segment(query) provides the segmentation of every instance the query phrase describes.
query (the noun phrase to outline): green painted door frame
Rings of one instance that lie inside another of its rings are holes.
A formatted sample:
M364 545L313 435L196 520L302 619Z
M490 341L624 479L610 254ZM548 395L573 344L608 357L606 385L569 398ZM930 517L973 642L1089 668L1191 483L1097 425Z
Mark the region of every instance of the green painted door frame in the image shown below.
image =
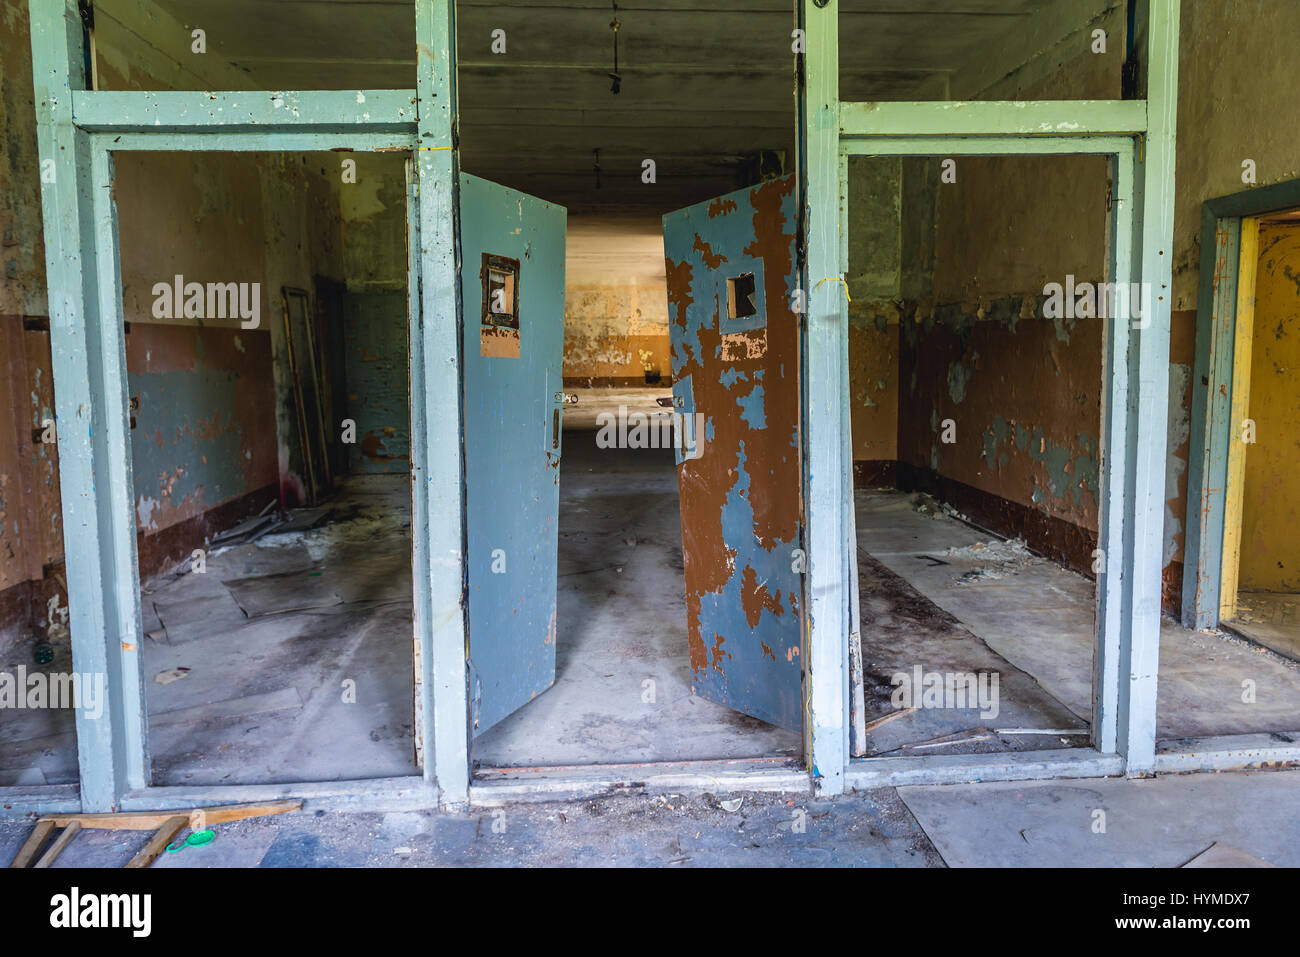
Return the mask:
M447 804L467 800L463 489L460 417L459 350L459 280L456 269L457 162L454 145L454 4L448 0L415 0L417 89L269 92L115 92L86 90L82 25L76 0L29 0L67 574L78 585L69 596L74 667L78 672L107 675L107 701L101 717L76 712L81 808L102 812L151 800L141 654L141 620L131 473L123 318L112 166L114 152L127 150L218 151L408 150L414 157L410 197L412 253L409 264L413 520L414 631L417 745L423 747L423 777Z
M1021 102L841 102L838 98L838 0L801 0L797 27L806 31L807 60L800 107L801 156L807 189L805 287L809 291L805 401L809 574L805 582L811 721L811 769L818 789L837 794L849 780L871 780L873 761L848 762L850 632L859 615L848 605L857 592L846 579L854 573L851 462L848 406L846 269L847 230L847 155L1105 154L1112 157L1117 196L1111 223L1111 274L1115 282L1135 280L1152 290L1153 309L1139 322L1112 323L1106 334L1103 398L1101 559L1092 747L1098 758L1118 753L1128 774L1148 774L1155 764L1156 677L1159 645L1173 224L1180 0L1149 0L1140 20L1146 35L1146 100ZM996 756L1008 767L1034 764L1068 773L1065 756L1030 753Z
M1202 233L1191 422L1182 593L1182 624L1189 628L1211 632L1219 627L1230 450L1233 433L1231 399L1234 389L1235 347L1243 218L1256 217L1300 207L1300 179L1247 190L1204 202L1202 209Z

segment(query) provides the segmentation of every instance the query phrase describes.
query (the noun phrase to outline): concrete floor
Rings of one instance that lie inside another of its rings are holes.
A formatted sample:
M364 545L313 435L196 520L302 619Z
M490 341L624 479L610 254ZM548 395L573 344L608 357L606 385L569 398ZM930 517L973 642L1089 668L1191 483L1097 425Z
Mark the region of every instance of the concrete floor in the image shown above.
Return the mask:
M472 757L480 766L566 765L759 757L796 757L799 736L691 694L678 491L672 450L598 449L595 432L565 431L561 476L556 685L474 741ZM654 702L642 700L646 680L654 681Z
M946 516L935 520L916 510L908 496L887 492L859 491L856 496L861 619L867 724L897 713L890 699L895 687L889 678L896 673L912 674L918 664L924 672L994 674L998 676L998 714L987 718L976 708L954 709L920 708L869 728L867 756L1033 750L1086 745L1088 689L1070 689L1072 696L1050 686L1041 678L1057 667L1049 648L1028 662L1011 643L993 640L976 612L979 605L996 612L1015 602L1028 584L1038 588L1042 562L1025 552L1009 552L1002 564L988 559L997 548L976 548L990 537ZM987 577L965 581L982 572ZM1073 699L1085 710L1071 708ZM1006 588L1015 579L1020 588ZM1035 596L1024 593L1026 604Z
M1281 867L1300 867L1300 770L1165 777L1149 780L1103 779L872 790L832 799L749 793L691 794L630 794L562 803L523 804L453 813L401 810L384 813L344 813L307 803L301 812L216 826L213 843L159 856L154 868L397 866L805 867L1181 867L1216 844ZM119 868L149 839L149 832L81 831L53 866ZM0 864L11 859L31 831L30 822L0 821ZM1105 832L1094 831L1098 810L1104 813Z
M312 531L266 536L257 542L213 551L204 574L190 573L152 583L143 596L147 634L154 629L150 615L163 629L163 640L143 643L155 784L203 784L264 783L397 776L416 773L413 744L409 482L404 475L351 476L331 504L333 520ZM187 667L186 678L163 684L156 679ZM351 688L356 701L344 700Z
M52 709L6 709L0 712L0 787L76 783L78 779L75 724L72 710ZM69 674L73 671L69 644L64 641L54 643L55 659L47 665L39 666L32 660L27 643L16 648L8 661L0 662L0 671L15 676L36 674Z
M1009 711L998 717L999 728L1012 717L1038 723L1021 725L1056 730L1084 727L1091 718L1095 583L1054 563L1005 548L999 540L960 521L925 500L894 491L857 490L858 553L874 559L956 622L930 619L927 629L916 628L925 615L892 622L884 640L873 634L868 600L875 599L863 573L864 670L884 673L921 664L928 671L975 670L988 666L990 652L1012 668L1001 684ZM1300 728L1300 665L1231 635L1192 632L1167 617L1161 627L1157 737L1163 741L1227 734L1294 731ZM940 731L976 728L979 720L966 711L935 717L921 713L900 717L880 729L890 735L886 742L870 742L881 749ZM997 735L978 744L926 750L933 753L1025 746L1026 742ZM1086 739L1033 736L1036 748L1086 744ZM1245 681L1254 682L1254 701L1242 701ZM908 737L910 723L920 718L928 722Z
M1280 593L1243 592L1238 595L1238 614L1235 619L1223 623L1224 627L1291 660L1300 661L1300 595Z
M950 867L1182 867L1217 842L1279 867L1300 867L1300 771L1249 773L1175 775L1149 779L1097 779L1062 782L995 783L941 787L901 788L898 792Z
M403 475L349 479L326 526L211 552L206 571L155 580L144 591L146 693L155 784L237 784L397 776L415 773L412 736L408 485ZM567 407L560 520L557 675L556 686L474 741L473 759L479 767L507 767L747 758L789 759L798 755L798 737L690 694L677 489L671 451L597 449L594 432L577 429L621 405L650 412L666 389L578 390L579 405ZM869 735L869 755L897 755L1083 746L1091 710L1093 584L1085 578L1001 542L920 501L896 492L859 490L856 497L868 721L892 715L890 675L897 671L996 672L1000 679L999 715L985 719L975 710L918 710L876 725ZM1300 725L1300 665L1237 638L1190 632L1167 620L1162 627L1158 724L1161 741L1238 733L1295 731ZM75 732L69 711L9 710L0 726L0 786L76 781ZM71 671L66 648L47 670ZM1242 701L1246 681L1254 683L1254 701ZM654 681L654 701L645 700L645 681Z

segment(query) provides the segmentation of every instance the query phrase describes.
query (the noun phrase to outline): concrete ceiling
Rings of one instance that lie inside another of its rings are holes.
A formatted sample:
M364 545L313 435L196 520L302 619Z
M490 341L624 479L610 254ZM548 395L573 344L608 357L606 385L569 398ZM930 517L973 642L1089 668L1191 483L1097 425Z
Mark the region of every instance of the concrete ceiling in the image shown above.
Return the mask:
M784 150L792 162L793 114L792 0L628 0L618 6L621 94L612 95L607 74L613 66L610 0L523 0L511 4L462 0L457 4L462 163L465 170L576 208L620 205L661 212L735 188L741 158L760 150ZM410 88L414 86L414 26L411 0L155 0L176 21L206 29L209 50L245 70L256 87L270 89ZM998 52L1000 43L1050 0L841 0L841 98L848 100L944 98L951 73ZM640 182L643 158L656 160L658 183ZM507 54L491 53L492 30L506 30ZM594 152L600 149L601 190L595 190Z

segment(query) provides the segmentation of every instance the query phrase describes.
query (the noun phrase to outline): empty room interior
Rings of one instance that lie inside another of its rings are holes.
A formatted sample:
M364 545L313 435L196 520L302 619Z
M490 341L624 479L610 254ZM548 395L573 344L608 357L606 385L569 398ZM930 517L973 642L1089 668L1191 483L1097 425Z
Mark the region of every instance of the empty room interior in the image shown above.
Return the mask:
M693 0L462 3L456 5L458 333L461 398L461 445L427 451L463 463L470 772L490 781L530 769L690 761L803 768L808 733L803 608L807 318L799 306L803 204L793 7L784 0L746 0L724 10ZM383 148L288 151L123 146L111 154L130 460L113 480L129 485L135 520L149 784L208 786L408 778L423 771L421 664L412 618L423 587L411 561L422 535L412 504L414 425L411 349L422 290L409 279L427 241L413 230L415 150ZM1153 309L1140 290L1114 289L1116 167L1108 155L951 155L939 144L931 152L844 157L841 278L848 313L844 466L852 469L853 524L840 544L853 567L847 698L853 759L1094 747L1101 529L1105 528L1107 330ZM1293 155L1251 131L1270 120L1259 103L1209 115L1220 4L1185 0L1181 124L1168 393L1157 728L1159 746L1229 735L1286 736L1300 726L1300 517L1296 512L1300 213L1263 209L1243 219L1236 311L1232 430L1215 621L1197 629L1187 617L1188 523L1199 511L1189 477L1212 444L1196 384L1205 347L1201 204L1248 189L1237 153L1246 149L1269 188L1295 178ZM5 0L5 142L0 362L7 376L0 446L0 672L74 672L64 548L74 504L61 499L54 383L27 4ZM847 0L839 5L839 95L842 101L1132 100L1133 21L1128 0ZM392 91L417 87L413 5L395 0L95 0L90 65L93 90ZM76 784L80 766L72 709L6 711L0 726L0 787ZM931 676L970 678L960 701L923 701ZM1247 88L1266 91L1287 62L1244 51L1232 63L1267 63ZM1299 24L1293 9L1256 28L1267 38Z

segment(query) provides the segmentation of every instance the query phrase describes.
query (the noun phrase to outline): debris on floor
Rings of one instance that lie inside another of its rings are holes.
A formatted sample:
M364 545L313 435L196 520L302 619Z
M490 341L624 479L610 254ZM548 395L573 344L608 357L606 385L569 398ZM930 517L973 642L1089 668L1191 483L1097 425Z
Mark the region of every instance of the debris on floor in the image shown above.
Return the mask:
M961 521L968 521L967 516L950 505L921 492L917 492L910 495L909 502L913 510L920 514L933 518L944 516L955 518Z
M979 567L965 571L956 578L957 582L962 584L1001 579L1020 569L1044 562L1029 550L1023 540L1011 540L997 540L960 547L952 547L941 553L951 561L973 561L981 563Z
M212 842L216 835L207 824L246 820L302 810L303 800L285 800L262 803L152 812L97 813L54 815L40 818L9 866L13 868L50 868L82 829L100 829L118 831L150 830L155 832L142 848L123 866L127 868L147 868L165 851L173 851L185 846L202 846ZM185 827L197 829L185 838L179 847L174 847L173 842ZM57 828L59 834L40 858L35 857Z

